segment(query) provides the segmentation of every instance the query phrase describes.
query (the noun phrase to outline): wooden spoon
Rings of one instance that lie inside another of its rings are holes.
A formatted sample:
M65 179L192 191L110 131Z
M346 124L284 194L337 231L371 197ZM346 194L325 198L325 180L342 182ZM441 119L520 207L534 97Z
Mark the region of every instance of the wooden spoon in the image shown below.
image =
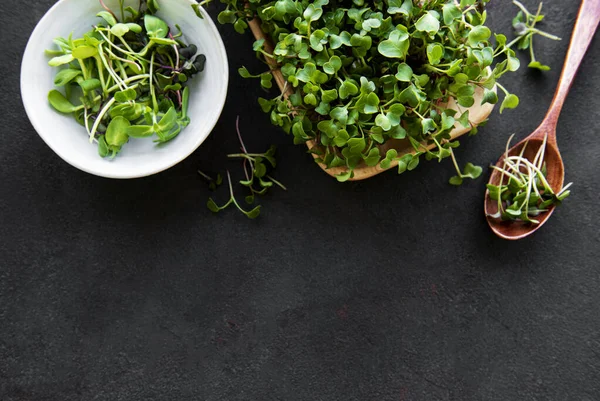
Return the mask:
M509 150L509 155L518 155L526 143L528 143L523 156L529 160L533 160L543 142L545 136L547 135L547 142L545 159L547 166L547 179L554 192L557 193L562 189L564 181L564 165L557 145L556 130L559 115L563 106L577 71L594 35L600 21L600 0L583 0L579 12L564 66L554 98L544 120L534 132ZM536 217L540 224L534 224L515 221L503 221L488 216L498 213L497 201L492 200L489 195L489 191L485 193L485 211L488 223L492 229L499 237L510 240L517 240L525 237L536 231L547 221L556 207L553 206L546 212ZM501 172L493 170L490 179L490 184L495 185L500 184ZM505 154L498 160L497 167L503 167Z

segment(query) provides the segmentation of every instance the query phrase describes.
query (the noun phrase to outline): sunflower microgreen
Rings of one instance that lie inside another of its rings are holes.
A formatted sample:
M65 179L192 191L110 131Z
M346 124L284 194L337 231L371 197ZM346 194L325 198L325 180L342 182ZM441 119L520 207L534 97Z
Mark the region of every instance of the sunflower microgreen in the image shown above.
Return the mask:
M187 113L189 101L188 79L204 69L206 58L202 55L197 55L197 46L184 44L181 40L181 30L176 34L172 33L166 22L154 15L159 8L158 0L139 0L139 8L124 7L124 1L120 0L118 13L107 7L103 0L98 0L103 10L97 14L98 21L91 31L78 38L57 38L53 41L59 48L46 52L51 58L47 64L54 67L62 67L55 76L54 85L64 89L64 93L57 89L50 91L48 97L49 105L59 112L72 115L86 130L92 142L98 143L98 155L115 157L130 138L156 137L155 142L162 143L172 140L191 122Z

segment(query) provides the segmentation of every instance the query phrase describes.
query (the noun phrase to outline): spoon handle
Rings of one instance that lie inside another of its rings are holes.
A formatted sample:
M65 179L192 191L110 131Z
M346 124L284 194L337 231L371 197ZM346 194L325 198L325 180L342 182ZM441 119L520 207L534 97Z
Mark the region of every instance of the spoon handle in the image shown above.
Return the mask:
M565 63L554 98L544 121L552 124L556 123L574 79L585 54L593 38L597 27L600 21L600 0L583 0L580 9L573 32Z

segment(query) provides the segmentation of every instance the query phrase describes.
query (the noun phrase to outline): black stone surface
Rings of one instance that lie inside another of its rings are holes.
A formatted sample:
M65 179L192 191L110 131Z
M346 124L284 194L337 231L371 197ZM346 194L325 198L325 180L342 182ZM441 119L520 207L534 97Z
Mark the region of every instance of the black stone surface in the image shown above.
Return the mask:
M393 171L362 183L338 184L311 162L311 157L271 125L254 101L262 90L236 76L237 66L261 67L250 49L252 38L236 34L230 26L220 28L230 53L231 81L227 106L213 134L199 150L181 164L156 176L130 181L116 181L90 176L64 163L43 143L27 120L19 94L19 64L29 34L54 0L4 0L0 6L1 57L0 236L0 401L143 400L339 400L350 401L453 400L600 400L600 236L598 228L598 195L600 36L593 41L559 123L559 142L567 169L567 180L575 182L572 196L536 236L513 244L493 237L484 220L482 195L487 176L458 189L446 184L452 173L450 161L425 163L416 171L398 177ZM511 132L522 138L541 122L556 85L577 10L577 0L548 1L546 29L563 36L563 42L536 41L540 58L554 67L548 74L522 69L506 80L506 86L521 97L521 107L500 116L496 111L478 136L464 140L457 156L483 165L496 160ZM273 142L279 146L280 164L275 174L290 188L286 193L275 190L263 200L264 216L252 222L231 210L215 217L204 208L209 192L195 170L237 169L224 156L237 148L233 122L239 114L249 149L264 150ZM506 0L494 0L489 10L491 27L512 35L509 22L517 9ZM212 16L222 6L212 4Z

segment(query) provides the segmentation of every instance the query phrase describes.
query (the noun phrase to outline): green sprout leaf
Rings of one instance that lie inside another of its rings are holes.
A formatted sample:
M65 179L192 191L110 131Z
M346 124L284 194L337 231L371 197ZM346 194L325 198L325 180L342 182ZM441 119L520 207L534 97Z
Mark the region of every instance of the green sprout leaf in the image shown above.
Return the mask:
M392 58L396 58L405 59L410 43L408 39L408 33L397 30L393 30L390 34L388 39L383 41L379 44L378 49L379 53L386 57Z

